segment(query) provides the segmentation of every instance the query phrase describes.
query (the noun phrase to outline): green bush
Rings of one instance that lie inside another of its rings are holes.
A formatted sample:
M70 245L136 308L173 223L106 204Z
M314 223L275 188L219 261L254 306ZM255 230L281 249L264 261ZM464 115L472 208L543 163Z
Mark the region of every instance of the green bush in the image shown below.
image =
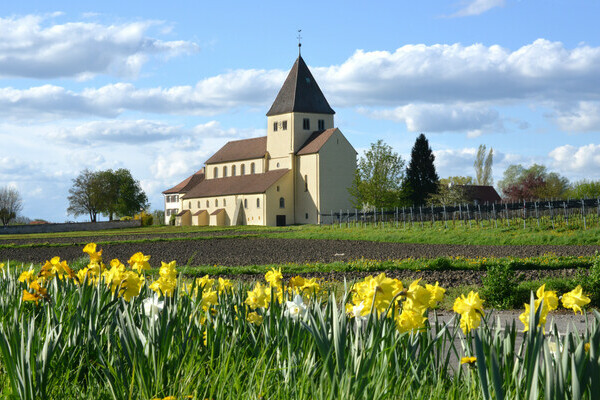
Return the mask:
M590 268L587 276L584 274L580 274L579 279L579 283L582 287L585 293L587 293L591 300L591 305L598 306L600 305L600 254L596 251L596 256Z
M120 218L120 221L131 221L132 219L132 217L130 216L124 216Z
M482 279L483 286L481 290L481 296L485 301L487 306L499 309L509 309L520 306L517 294L518 277L515 273L512 262L507 263L502 263L488 267L486 275Z

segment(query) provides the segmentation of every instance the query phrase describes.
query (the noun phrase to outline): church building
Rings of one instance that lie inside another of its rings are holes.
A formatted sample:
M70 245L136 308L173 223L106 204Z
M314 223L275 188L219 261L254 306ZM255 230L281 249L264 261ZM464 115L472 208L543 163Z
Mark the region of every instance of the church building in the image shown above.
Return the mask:
M257 225L282 226L292 224L320 224L320 213L329 213L333 210L350 209L351 205L348 189L352 183L356 167L356 151L339 129L334 125L334 112L301 56L295 62L267 115L267 136L229 142L209 158L202 169L170 189L164 191L165 201L165 223L169 223L171 215L176 215L176 225Z

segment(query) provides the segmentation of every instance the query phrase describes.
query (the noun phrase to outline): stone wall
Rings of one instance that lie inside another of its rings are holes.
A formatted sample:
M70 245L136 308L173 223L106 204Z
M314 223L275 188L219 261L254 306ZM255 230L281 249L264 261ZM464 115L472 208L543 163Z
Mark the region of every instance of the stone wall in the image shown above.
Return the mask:
M76 223L62 223L48 224L30 225L0 226L0 234L18 234L41 233L66 232L77 231L94 231L110 229L132 228L141 226L141 220L131 220L129 221L109 221L92 223L88 222Z

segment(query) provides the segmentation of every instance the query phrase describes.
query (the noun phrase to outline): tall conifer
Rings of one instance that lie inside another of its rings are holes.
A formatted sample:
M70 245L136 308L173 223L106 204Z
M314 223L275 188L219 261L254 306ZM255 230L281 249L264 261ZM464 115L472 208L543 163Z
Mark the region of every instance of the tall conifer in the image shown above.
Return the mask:
M412 149L410 162L406 172L406 182L409 187L408 191L410 198L415 205L424 205L429 195L437 193L438 189L439 178L436 172L434 164L435 157L424 134L419 134Z

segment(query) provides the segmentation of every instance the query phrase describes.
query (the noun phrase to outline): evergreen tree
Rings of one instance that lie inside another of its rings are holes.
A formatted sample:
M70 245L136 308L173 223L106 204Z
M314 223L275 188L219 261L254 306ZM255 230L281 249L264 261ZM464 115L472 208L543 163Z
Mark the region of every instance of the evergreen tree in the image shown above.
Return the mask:
M434 155L424 134L419 134L412 149L410 162L406 172L406 182L410 189L409 193L410 199L415 205L424 205L429 196L438 192L438 188L439 178L436 172L434 164Z

